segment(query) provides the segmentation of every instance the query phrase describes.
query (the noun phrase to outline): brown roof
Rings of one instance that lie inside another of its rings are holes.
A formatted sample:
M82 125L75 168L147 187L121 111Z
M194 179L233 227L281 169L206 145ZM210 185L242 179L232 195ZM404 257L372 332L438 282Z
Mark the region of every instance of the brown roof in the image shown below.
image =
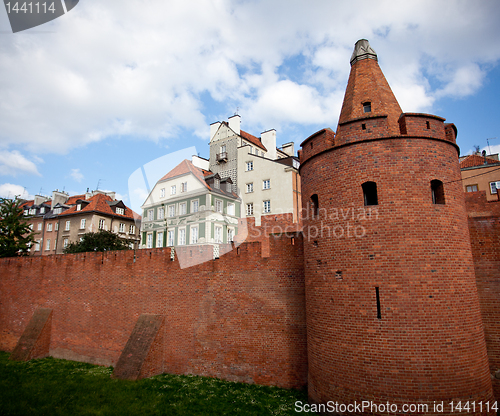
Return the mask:
M71 208L58 215L62 216L74 214L86 213L91 212L98 212L102 214L108 215L112 215L118 217L122 217L126 219L138 219L141 217L130 209L131 208L126 207L123 215L115 213L111 208L108 202L114 201L110 196L102 194L96 194L86 201L90 202L87 204L82 204L81 210L77 212L77 206L73 205ZM78 199L85 200L85 195L80 196L76 196L72 197L75 204Z
M475 155L470 155L468 156L460 162L460 167L461 169L470 167L483 166L485 165L485 159L486 161L488 165L493 164L499 164L500 162L498 160L487 157L485 158L485 157L481 155L477 155L473 154Z
M86 199L86 195L84 194L80 195L77 195L69 197L67 201L63 204L68 205L74 205L78 199L84 200Z
M267 152L267 150L265 146L262 143L260 139L242 130L240 130L240 136L251 143Z

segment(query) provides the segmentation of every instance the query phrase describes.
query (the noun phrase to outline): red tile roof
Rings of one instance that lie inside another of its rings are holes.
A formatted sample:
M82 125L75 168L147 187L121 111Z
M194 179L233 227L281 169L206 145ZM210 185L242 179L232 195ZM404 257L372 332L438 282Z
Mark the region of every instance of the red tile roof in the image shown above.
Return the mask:
M267 152L267 150L265 146L262 143L260 139L242 130L240 130L240 136L251 143Z
M79 199L85 200L86 199L86 195L84 194L80 195L77 195L69 197L67 201L63 204L68 205L73 205L77 203L75 202Z
M487 157L485 158L485 157L481 155L477 155L473 154L475 155L470 155L468 156L460 162L460 167L461 169L471 167L481 166L485 166L485 159L488 165L491 164L499 164L500 162L498 160Z
M90 203L86 204L82 204L81 210L77 211L76 201L79 199L81 200L85 200L85 195L77 196L70 198L75 205L58 215L62 216L91 212L98 212L102 214L108 215L112 215L118 217L122 217L128 219L138 219L141 217L129 208L125 206L125 210L123 215L117 214L113 211L108 203L114 200L110 196L102 194L97 194L86 200ZM65 203L68 204L69 200Z

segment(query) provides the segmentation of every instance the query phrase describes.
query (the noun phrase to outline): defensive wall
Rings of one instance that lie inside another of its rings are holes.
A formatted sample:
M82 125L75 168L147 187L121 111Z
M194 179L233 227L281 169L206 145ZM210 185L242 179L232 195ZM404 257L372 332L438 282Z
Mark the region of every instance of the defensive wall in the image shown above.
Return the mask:
M175 253L172 260L170 248L100 253L88 253L5 259L0 260L0 350L12 351L37 310L52 310L49 349L49 356L106 365L116 365L140 317L147 316L162 317L155 342L156 362L150 373L195 374L235 381L293 388L303 387L307 380L307 359L302 235L295 233L269 236L269 253L263 256L260 242L244 243L238 246L221 246L221 256L190 267L180 268L178 257L183 255L189 258L206 255L204 247L188 247Z

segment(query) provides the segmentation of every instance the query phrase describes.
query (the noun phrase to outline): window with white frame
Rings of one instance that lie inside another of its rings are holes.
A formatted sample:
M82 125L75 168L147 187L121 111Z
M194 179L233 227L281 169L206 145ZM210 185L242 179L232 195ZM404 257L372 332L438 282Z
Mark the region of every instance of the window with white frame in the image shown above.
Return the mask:
M63 248L66 248L69 244L69 239L67 238L66 237L63 241Z
M227 214L230 215L234 216L235 214L235 204L233 203L228 203L227 208Z
M215 211L218 212L222 213L223 208L223 204L222 200L216 199L215 202Z
M477 184L475 185L467 185L466 188L466 192L476 192L478 191L478 187Z
M42 229L42 223L38 223L37 228L38 231L41 231Z
M164 208L159 206L157 215L158 219L163 219L164 217Z
M121 233L125 233L125 223L120 223L119 226L119 232Z
M183 182L182 184L181 182L181 192L187 192L187 182Z
M215 243L222 243L222 227L220 226L215 226L214 231L214 239Z
M46 250L50 250L51 241L52 240L48 239L46 241Z
M60 208L55 208L53 212L55 213L53 214L61 214L62 212L62 208L58 207Z
M47 226L47 231L50 232L51 232L53 228L53 224L52 223L48 223Z
M105 224L105 220L103 219L99 219L98 226L99 229L104 229Z
M36 240L35 243L35 251L40 251L40 244L41 240Z
M175 231L173 230L169 230L167 233L167 246L172 247L170 246L174 246Z
M187 204L185 203L180 203L179 206L179 215L185 215L187 212Z
M151 209L149 210L148 211L148 220L150 221L154 220L154 211L155 210Z
M85 229L86 225L86 219L84 218L82 219L81 220L80 225L80 229Z
M55 239L54 242L54 248L52 249L56 250L57 248L57 239Z
M253 191L253 183L250 183L246 184L246 193L252 193Z
M117 207L116 210L116 214L120 215L124 215L125 211L124 208Z
M220 179L216 178L215 177L214 184L215 189L220 189Z
M247 161L246 164L246 171L253 171L253 161Z
M152 248L153 246L153 233L148 233L147 235L146 244L146 248Z
M263 189L265 190L270 189L270 180L268 179L269 180L264 180L263 183Z
M198 233L199 229L198 226L191 226L190 229L190 236L191 244L197 244L198 242Z
M169 217L174 217L175 215L175 205L169 205L168 209L168 213Z
M171 189L170 193L171 195L175 195L176 193L176 185L172 185L174 186L171 186Z
M495 194L497 193L497 189L500 189L500 181L496 181L494 182L490 182L489 184L490 188L490 192L491 194Z
M134 234L135 232L135 227L134 225L130 225L129 230L129 234Z
M27 216L29 215L29 211L28 210L24 210L24 215Z
M66 220L65 227L65 231L69 231L70 229L71 222L68 220L67 222Z
M165 198L165 188L161 188L160 191L160 198Z
M253 203L249 203L247 204L246 205L246 215L253 215L254 211L253 207Z
M197 212L198 212L199 208L199 202L198 200L194 200L192 201L191 202L191 211L192 213Z
M77 204L76 209L78 211L82 210L81 209L81 204Z
M59 227L59 223L56 223L55 226L55 231L58 231Z
M43 214L45 213L45 207L41 207L40 209L40 213Z
M157 238L156 247L163 247L163 232L158 232L157 234Z
M36 214L36 210L35 208L31 208L29 211L29 215L34 215Z
M265 200L267 201L263 201L263 212L266 213L270 213L271 211L271 207L270 200Z
M186 243L186 230L185 228L181 228L180 230L179 228L178 244L181 245L185 245Z
M233 241L234 237L234 229L232 228L228 228L227 233L227 241L228 243Z

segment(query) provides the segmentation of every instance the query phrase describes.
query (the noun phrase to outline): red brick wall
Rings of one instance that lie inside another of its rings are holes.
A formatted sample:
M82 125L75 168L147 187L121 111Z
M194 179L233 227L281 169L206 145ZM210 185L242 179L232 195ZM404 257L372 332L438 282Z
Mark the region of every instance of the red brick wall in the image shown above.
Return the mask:
M469 216L469 227L476 279L480 302L491 374L494 376L493 385L495 396L500 399L500 279L500 202L495 201L487 202L485 191L466 193L466 205Z
M346 403L362 400L372 400L379 403L428 403L431 408L434 400L487 400L493 398L469 236L456 147L445 141L398 137L339 147L311 158L301 167L302 193L305 208L313 193L319 196L319 216L304 220L304 242L309 370L309 397L313 402L325 403L330 400ZM361 184L367 181L377 182L379 205L365 208ZM444 184L446 205L432 204L430 182L439 178ZM381 319L377 316L376 287L379 288Z
M260 242L245 243L217 259L181 270L177 260L170 261L170 249L154 249L103 253L89 253L0 260L0 349L11 351L37 307L53 308L50 352L52 356L109 365L116 363L139 316L144 313L159 314L165 316L163 368L167 373L207 375L229 380L300 388L306 384L307 368L304 280L302 242L300 235L294 235L294 245L290 237L271 236L269 243L270 256L262 259Z

